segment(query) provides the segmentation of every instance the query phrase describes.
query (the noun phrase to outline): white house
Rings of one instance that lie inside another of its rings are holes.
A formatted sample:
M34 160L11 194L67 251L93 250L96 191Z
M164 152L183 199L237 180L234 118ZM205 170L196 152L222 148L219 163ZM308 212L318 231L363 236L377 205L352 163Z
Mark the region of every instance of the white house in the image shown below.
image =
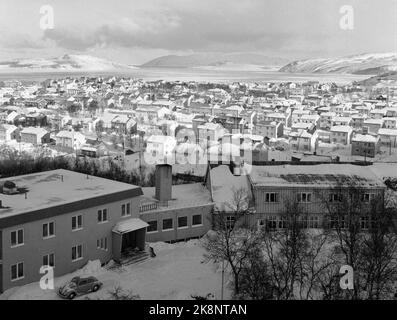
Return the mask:
M333 126L330 131L331 133L330 138L330 142L336 144L348 145L352 142L351 141L353 130L350 126Z
M393 148L397 147L397 129L393 129L381 128L380 130L379 128L378 134L380 141L381 144L393 147Z
M79 132L69 131L64 130L66 131L60 131L56 136L56 145L59 146L76 150L82 148L80 147L86 143L86 139L84 135Z
M7 142L12 140L16 140L18 137L18 129L16 126L7 124L0 124L0 142Z
M145 156L145 161L152 162L148 164L157 164L162 163L173 156L173 152L177 144L176 138L170 136L158 135L151 135L147 140L147 144Z
M50 133L45 130L44 128L38 127L25 127L21 132L21 142L26 143L30 143L34 145L39 145L43 144L51 142L50 141Z

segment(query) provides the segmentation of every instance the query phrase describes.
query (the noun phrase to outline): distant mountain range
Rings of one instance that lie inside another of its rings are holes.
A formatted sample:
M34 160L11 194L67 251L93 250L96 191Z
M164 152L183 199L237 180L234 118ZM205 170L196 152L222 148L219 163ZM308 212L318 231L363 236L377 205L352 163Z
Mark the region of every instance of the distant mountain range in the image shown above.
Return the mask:
M279 67L287 63L289 61L283 58L264 56L266 55L247 53L203 53L199 54L195 54L182 56L174 55L163 56L150 61L140 66L143 67L153 67L186 68L222 69L238 69L242 70L246 67L252 70L255 65L258 68L268 69L274 67Z
M124 69L133 69L134 67L112 62L105 59L95 57L87 55L76 55L68 54L61 57L55 58L25 59L18 59L10 61L0 61L0 73L25 72L64 72L87 71L108 71Z
M367 54L353 55L339 58L323 59L311 59L295 61L286 65L279 70L280 72L303 73L329 73L352 74L374 75L383 74L392 71L397 71L397 53L386 53L382 54Z

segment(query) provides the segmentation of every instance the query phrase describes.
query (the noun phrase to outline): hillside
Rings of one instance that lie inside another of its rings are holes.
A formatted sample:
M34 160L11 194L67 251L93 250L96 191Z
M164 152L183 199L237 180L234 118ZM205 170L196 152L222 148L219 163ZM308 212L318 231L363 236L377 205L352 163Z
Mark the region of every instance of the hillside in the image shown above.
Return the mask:
M286 65L279 70L280 72L301 73L328 73L351 74L363 74L372 75L383 74L387 72L397 70L397 53L385 53L383 54L365 54L348 56L339 58L323 59L311 59L295 61Z
M107 71L123 69L131 69L132 67L116 63L103 59L87 55L66 55L56 58L25 59L18 59L10 61L4 61L0 62L0 73L25 72L63 72L86 71Z
M391 71L393 72L388 72L383 74L374 76L360 82L361 85L370 87L375 86L397 86L397 71Z
M183 56L175 55L163 56L150 61L142 65L141 67L157 67L184 68L201 67L228 68L232 67L241 68L248 65L253 66L267 67L272 66L281 66L287 62L287 60L276 57L269 57L264 55L247 53L231 53L227 54L219 53L205 53L201 54L195 54Z

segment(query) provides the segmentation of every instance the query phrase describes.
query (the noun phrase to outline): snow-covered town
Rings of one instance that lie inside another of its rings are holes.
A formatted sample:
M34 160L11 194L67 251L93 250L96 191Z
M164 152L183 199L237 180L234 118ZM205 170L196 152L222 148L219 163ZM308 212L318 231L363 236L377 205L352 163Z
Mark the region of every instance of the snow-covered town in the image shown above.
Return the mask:
M28 257L38 245L45 261L56 268L57 284L74 273L98 274L109 289L116 283L144 298L168 298L177 299L208 295L217 299L234 296L229 284L234 282L231 275L222 280L219 262L209 259L205 242L221 215L228 227L239 232L242 225L251 230L286 230L284 212L288 196L297 191L298 202L305 203L303 229L316 229L335 224L322 204L339 197L340 188L364 187L363 202L368 204L386 193L393 195L397 176L396 150L397 122L397 92L394 87L366 87L355 84L339 86L333 83L324 84L314 81L299 83L240 83L224 84L189 82L146 81L129 78L71 77L37 83L25 84L19 81L3 81L1 89L1 151L2 169L1 222L4 246L8 241L6 234L11 234L11 251L2 248L3 263L2 298L57 298L55 291L42 291L36 282L41 278L38 257ZM13 270L12 260L20 257L17 251L28 255L23 261L23 277L18 263ZM66 241L70 241L73 259L67 262L69 248L57 248ZM30 233L46 225L42 240ZM360 217L359 225L368 228L369 216ZM151 287L151 281L164 283L164 291ZM325 189L331 200L317 194L320 187ZM71 230L60 230L69 225L67 215L73 221ZM103 178L121 181L113 186ZM70 239L70 231L83 234ZM85 238L84 234L97 234L96 238ZM136 277L147 279L136 284ZM178 286L177 278L187 286ZM91 219L98 219L96 228ZM12 219L17 214L22 221ZM192 279L182 279L183 274Z
M326 5L313 4L306 10L326 24L335 17L337 26L314 26L313 21L299 19L300 5L275 4L271 1L238 3L235 9L207 2L208 9L194 4L154 4L154 0L125 5L138 15L132 20L119 5L87 0L93 6L81 7L82 12L95 7L95 19L63 4L40 6L40 30L31 31L32 43L17 30L4 33L4 52L0 52L0 300L87 300L214 301L213 315L246 315L245 301L285 300L397 300L397 52L397 47L379 45L379 33L355 30L350 6L327 5L327 16L321 11ZM25 14L35 4L28 2L18 14L10 4L4 4L4 9L31 22L20 22L27 35L34 21ZM152 314L182 317L183 309L168 309L157 303ZM385 27L392 38L396 28ZM99 23L110 11L109 22ZM215 301L228 301L222 308ZM274 15L264 11L272 6ZM1 20L15 22L6 15Z

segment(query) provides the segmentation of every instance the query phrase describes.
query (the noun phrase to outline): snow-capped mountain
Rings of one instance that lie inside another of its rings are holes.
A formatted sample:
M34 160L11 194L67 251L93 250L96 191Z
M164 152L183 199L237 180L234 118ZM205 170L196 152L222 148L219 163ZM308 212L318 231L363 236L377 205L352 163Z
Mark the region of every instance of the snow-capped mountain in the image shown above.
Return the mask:
M185 56L173 55L163 56L150 61L142 65L141 67L165 67L176 68L174 67L183 68L202 68L200 67L209 68L209 67L218 69L227 68L239 68L247 66L258 66L262 67L275 66L281 66L288 62L288 60L277 57L271 57L260 54L250 53L197 53L199 54L183 55Z
M377 54L364 54L348 56L339 58L321 59L311 59L296 61L288 64L280 69L281 72L304 73L341 73L374 75L397 70L397 53L379 53Z
M0 72L41 72L64 72L87 71L108 71L133 68L133 67L112 62L105 59L95 57L87 55L80 55L68 54L61 57L55 58L24 59L20 59L0 62Z

